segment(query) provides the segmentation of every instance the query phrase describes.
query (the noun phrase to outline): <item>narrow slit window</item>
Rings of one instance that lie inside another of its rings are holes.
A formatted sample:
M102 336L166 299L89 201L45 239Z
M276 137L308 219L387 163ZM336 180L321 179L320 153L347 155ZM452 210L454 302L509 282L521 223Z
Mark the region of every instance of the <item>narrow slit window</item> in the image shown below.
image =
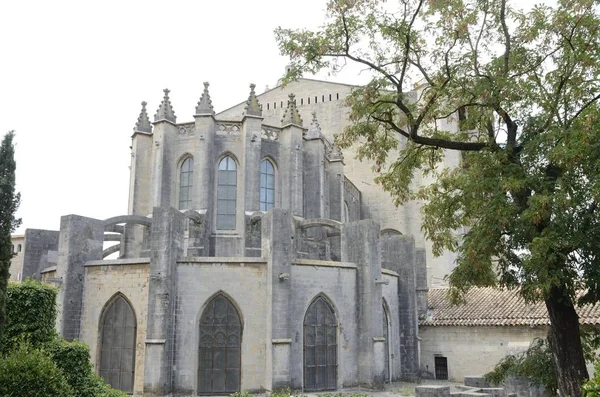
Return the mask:
M274 207L275 179L274 165L268 160L264 160L261 164L260 169L260 211L267 211Z
M217 229L222 230L234 230L236 227L236 223L237 169L235 161L231 157L227 156L220 161L218 169L217 209Z

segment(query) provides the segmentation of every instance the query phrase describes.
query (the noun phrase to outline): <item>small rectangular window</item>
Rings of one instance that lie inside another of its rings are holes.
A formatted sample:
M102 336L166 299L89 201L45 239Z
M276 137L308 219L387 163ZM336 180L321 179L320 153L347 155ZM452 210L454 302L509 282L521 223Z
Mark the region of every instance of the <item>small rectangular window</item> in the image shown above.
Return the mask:
M310 96L308 99L308 104L310 104Z
M339 93L336 93L336 99L339 100Z
M303 105L303 98L301 98L301 105Z
M447 357L436 356L435 358L434 356L435 364L435 378L439 380L448 380L448 370Z
M22 273L18 273L17 276L17 281L21 281L22 279Z
M329 95L329 101L333 100L332 99L332 95L330 93Z
M315 95L314 100L315 104L318 103L318 97L316 96Z

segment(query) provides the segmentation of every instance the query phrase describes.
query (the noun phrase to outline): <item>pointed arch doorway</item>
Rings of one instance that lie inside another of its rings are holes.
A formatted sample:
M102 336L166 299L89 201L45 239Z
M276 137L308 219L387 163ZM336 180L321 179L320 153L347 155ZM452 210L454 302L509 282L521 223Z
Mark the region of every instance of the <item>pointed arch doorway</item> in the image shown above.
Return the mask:
M221 293L210 300L203 312L200 321L199 332L198 394L230 394L240 391L241 375L241 345L242 327L238 311L229 299Z
M137 325L135 314L131 305L121 294L117 294L106 304L101 319L100 342L99 375L113 388L128 393L133 393L135 370L136 335Z
M304 322L304 336L303 340L304 360L304 391L316 391L335 390L337 386L337 322L334 310L328 301L322 296L318 296L310 305L305 315Z

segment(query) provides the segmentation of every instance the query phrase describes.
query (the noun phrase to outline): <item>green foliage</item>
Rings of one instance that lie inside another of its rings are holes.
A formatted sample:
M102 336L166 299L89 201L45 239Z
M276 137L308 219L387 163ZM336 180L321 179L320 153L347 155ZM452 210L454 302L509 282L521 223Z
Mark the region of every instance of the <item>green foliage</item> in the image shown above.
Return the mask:
M558 382L562 395L580 395L580 382L587 377L579 339L575 306L600 301L600 28L600 5L598 0L558 0L554 6L537 5L526 11L505 0L408 0L394 3L383 0L330 0L324 25L315 31L278 28L275 32L281 53L290 57L291 67L283 82L326 68L335 73L348 61L361 65L373 77L366 86L354 89L346 100L351 124L335 139L343 149L357 144L358 158L370 161L377 176L376 181L391 193L397 205L418 199L423 214L422 229L437 256L446 250L456 252L457 263L449 278L453 301L460 301L471 286L500 286L519 289L526 301L545 301L551 315L552 347L558 366ZM445 162L450 151L460 151ZM576 354L566 354L567 349L576 349ZM459 166L449 169L445 165L454 163Z
M10 283L7 292L7 321L5 331L0 340L1 350L6 351L20 340L25 340L35 347L39 347L52 341L56 336L55 326L56 310L56 301L57 289L32 279L27 279L20 283Z
M514 355L508 355L499 362L492 371L485 375L485 379L496 385L501 384L508 376L523 377L528 378L533 385L545 387L550 395L554 395L558 387L556 375L556 368L548 342L544 339L536 338L531 344L527 351Z
M242 390L242 391L231 394L230 393L230 397L251 397L255 396L246 390Z
M78 396L85 397L92 397L98 394L96 389L96 385L91 378L93 373L90 361L89 349L87 345L79 341L68 342L61 339L57 339L45 345L44 350L56 364L59 369L63 372L66 379L70 386L76 391Z
M595 376L591 379L583 384L582 388L584 397L600 397L600 361L598 361L594 364L595 372Z
M0 396L9 397L68 397L75 396L64 375L48 355L26 343L22 343L0 360Z
M78 397L120 397L128 395L120 391L112 389L100 378L93 373L88 345L78 341L68 342L57 337L54 326L56 315L56 289L32 279L28 279L20 283L10 283L7 295L7 316L8 320L5 331L0 341L5 355L1 361L13 362L16 358L27 356L24 365L32 365L26 360L40 359L46 367L50 368L50 374L56 373L59 378L67 384L68 390ZM15 378L14 382L25 382L28 378L23 378L18 374L10 372L21 368L14 365L4 367L6 377ZM40 389L43 393L30 395L45 395L46 389ZM53 394L49 392L48 396L54 395L63 396L63 394ZM9 395L28 395L18 393ZM21 387L14 383L14 387ZM0 392L0 396L6 395Z
M14 135L14 131L10 131L4 137L0 146L0 338L3 332L6 321L6 315L5 311L7 286L10 273L9 274L10 261L13 255L11 244L11 233L20 225L21 220L14 217L20 203L20 194L15 192L15 176L16 164L14 158L14 146L13 141Z

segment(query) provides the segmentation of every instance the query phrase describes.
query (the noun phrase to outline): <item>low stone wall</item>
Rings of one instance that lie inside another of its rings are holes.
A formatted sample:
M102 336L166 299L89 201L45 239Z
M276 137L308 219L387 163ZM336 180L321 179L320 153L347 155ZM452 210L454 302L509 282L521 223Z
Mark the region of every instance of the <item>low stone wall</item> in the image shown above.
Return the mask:
M502 385L504 387L492 387L489 382L481 376L466 376L464 379L464 386L457 386L458 392L451 392L449 386L443 386L427 385L415 387L416 397L512 397L550 397L545 389L531 384L526 378L509 377Z

